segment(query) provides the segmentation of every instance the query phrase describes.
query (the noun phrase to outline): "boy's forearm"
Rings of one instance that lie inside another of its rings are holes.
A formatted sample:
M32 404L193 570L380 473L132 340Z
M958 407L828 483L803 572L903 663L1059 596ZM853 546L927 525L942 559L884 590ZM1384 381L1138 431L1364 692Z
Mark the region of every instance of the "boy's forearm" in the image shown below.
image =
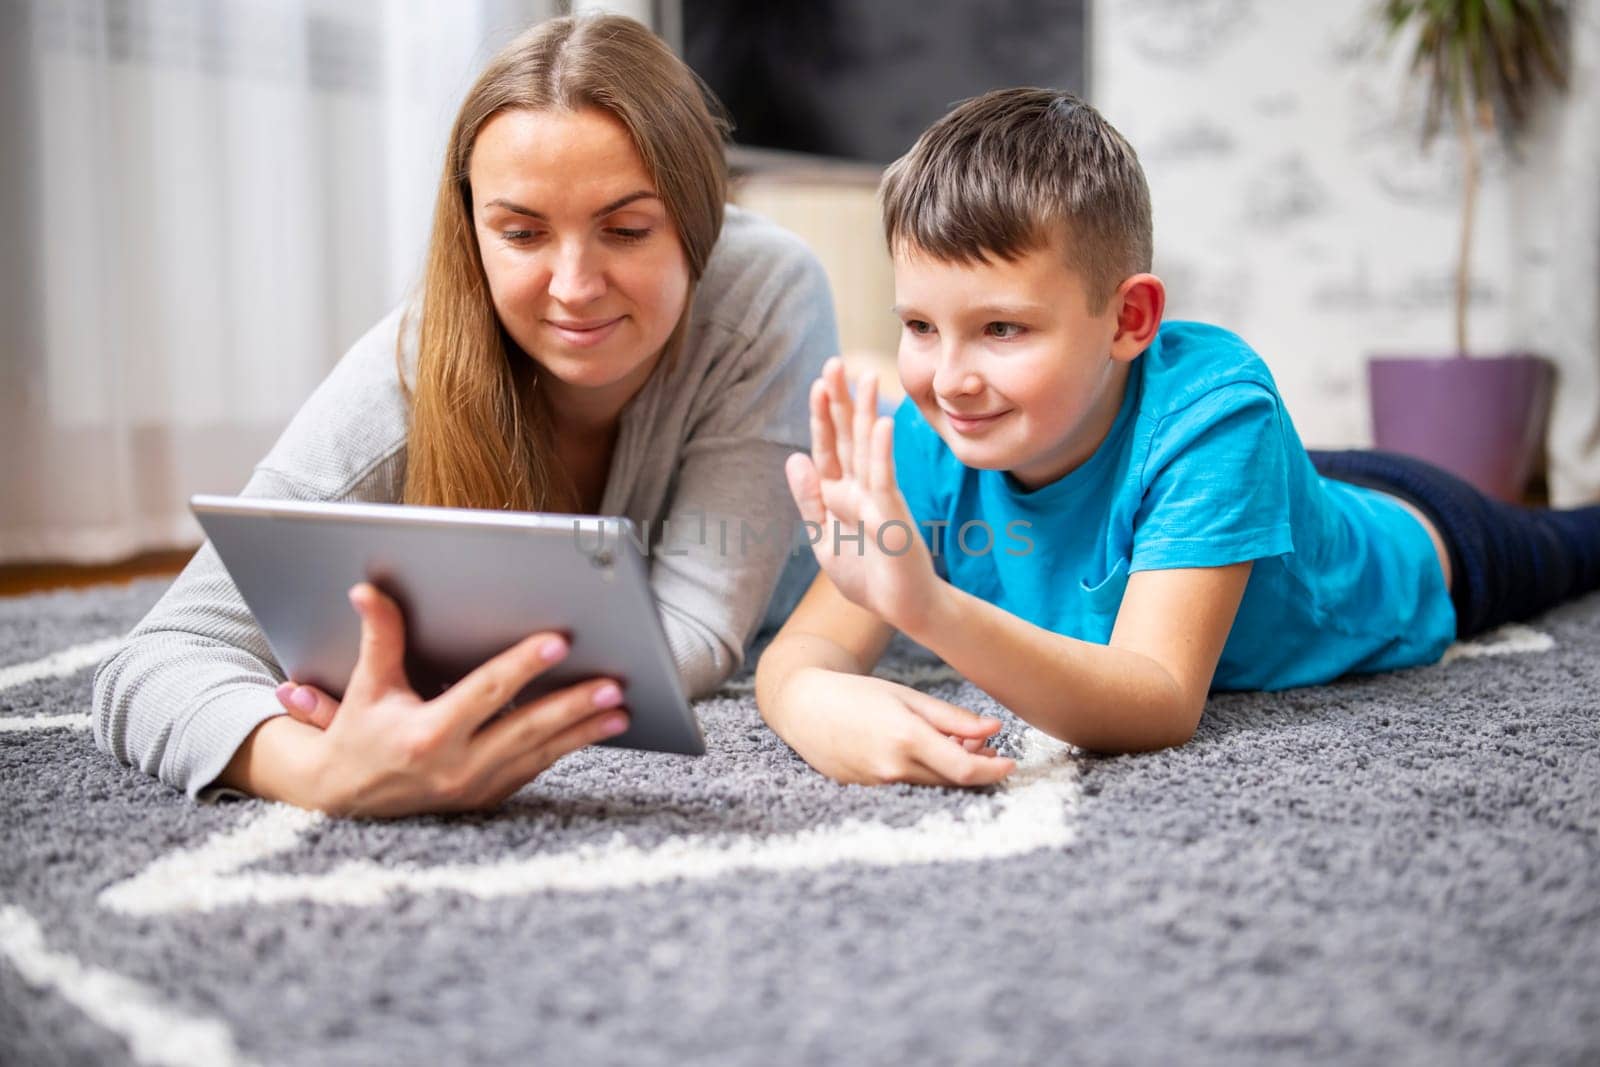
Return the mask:
M786 739L783 722L785 711L783 692L792 678L801 671L814 668L849 673L866 673L865 669L849 651L834 642L815 634L800 632L782 634L769 645L758 663L755 684L758 707L764 718L775 731Z
M1156 661L1137 652L1081 641L1047 631L952 586L945 585L928 616L905 632L1011 711L1046 733L1084 748L1104 752L1146 751L1184 743L1192 734L1202 708L1193 707L1172 675Z

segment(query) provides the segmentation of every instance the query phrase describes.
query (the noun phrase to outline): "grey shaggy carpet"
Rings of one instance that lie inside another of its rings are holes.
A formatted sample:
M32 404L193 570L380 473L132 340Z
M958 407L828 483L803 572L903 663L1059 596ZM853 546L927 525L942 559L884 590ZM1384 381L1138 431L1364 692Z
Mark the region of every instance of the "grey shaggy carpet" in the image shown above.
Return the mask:
M123 632L161 590L150 584L0 601L0 1064L873 1063L1597 1063L1600 1044L1600 597L1566 607L1436 667L1279 694L1217 696L1188 747L1142 757L1088 758L1009 722L1004 744L1024 761L1011 786L988 793L838 787L812 773L762 726L745 682L698 706L711 753L698 761L596 749L566 760L493 815L375 823L331 821L251 800L198 806L96 751L86 726L91 668L54 654ZM902 652L884 667L951 699L994 710L977 691Z

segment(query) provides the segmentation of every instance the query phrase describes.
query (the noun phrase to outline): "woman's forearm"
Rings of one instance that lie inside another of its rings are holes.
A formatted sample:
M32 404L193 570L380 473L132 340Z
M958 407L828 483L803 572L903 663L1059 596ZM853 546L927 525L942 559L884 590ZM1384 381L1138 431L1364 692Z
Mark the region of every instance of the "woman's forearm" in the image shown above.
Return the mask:
M267 799L293 804L300 807L327 810L335 806L325 787L327 783L319 761L324 733L317 728L297 721L287 715L275 715L261 723L240 746L215 783Z

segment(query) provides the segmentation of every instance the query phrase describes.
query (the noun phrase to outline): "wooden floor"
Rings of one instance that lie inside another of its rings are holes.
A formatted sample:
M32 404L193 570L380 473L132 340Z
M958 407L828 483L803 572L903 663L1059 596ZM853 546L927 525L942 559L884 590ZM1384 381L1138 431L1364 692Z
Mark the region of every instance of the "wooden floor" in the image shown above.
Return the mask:
M87 566L60 563L14 564L0 566L0 596L12 596L64 588L77 588L109 582L125 582L144 577L176 575L193 555L194 548L144 554L114 564Z

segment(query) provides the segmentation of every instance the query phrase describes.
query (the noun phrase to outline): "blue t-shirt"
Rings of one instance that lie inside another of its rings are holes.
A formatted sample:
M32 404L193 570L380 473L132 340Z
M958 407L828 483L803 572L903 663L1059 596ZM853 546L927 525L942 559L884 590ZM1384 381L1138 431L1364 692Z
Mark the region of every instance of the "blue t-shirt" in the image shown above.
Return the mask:
M1210 325L1172 321L1130 368L1124 399L1107 438L1083 465L1054 482L1029 492L1006 472L968 468L958 460L909 399L896 412L894 451L899 484L941 571L952 584L1047 630L1087 641L1107 643L1132 571L1220 566L1256 561L1214 677L1215 689L1274 689L1321 683L1348 672L1380 671L1435 662L1453 639L1456 619L1430 537L1397 502L1381 493L1322 478L1313 468L1263 361L1237 335Z

